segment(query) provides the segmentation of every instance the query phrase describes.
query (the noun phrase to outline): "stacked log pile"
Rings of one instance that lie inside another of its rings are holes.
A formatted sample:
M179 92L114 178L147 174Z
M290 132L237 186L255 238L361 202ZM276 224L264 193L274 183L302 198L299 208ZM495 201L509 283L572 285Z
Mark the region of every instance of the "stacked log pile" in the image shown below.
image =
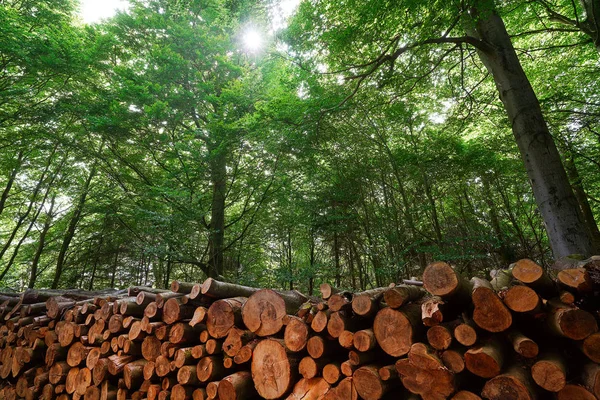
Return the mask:
M169 290L134 287L124 291L89 292L28 291L19 296L0 296L0 399L216 399L363 400L392 399L600 399L600 341L596 287L585 265L560 271L554 280L535 262L523 259L489 280L464 278L446 263L438 262L427 266L421 282L411 281L354 294L321 284L321 298L308 298L298 292L253 288L208 279L202 284L174 282Z

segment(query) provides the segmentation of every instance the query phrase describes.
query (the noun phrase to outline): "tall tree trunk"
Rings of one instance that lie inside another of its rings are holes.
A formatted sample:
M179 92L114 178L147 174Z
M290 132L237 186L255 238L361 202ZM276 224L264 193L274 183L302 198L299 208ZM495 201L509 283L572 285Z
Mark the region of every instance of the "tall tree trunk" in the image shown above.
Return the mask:
M37 277L37 272L40 259L45 246L47 233L51 227L54 216L53 215L56 197L56 193L51 199L50 207L47 213L46 219L38 240L37 248L33 258L32 263L28 288L34 289L35 284Z
M62 273L68 249L73 238L78 224L81 218L83 208L87 198L92 180L96 173L96 165L93 165L85 182L78 200L76 204L67 229L64 236L57 260L55 274L51 287L53 289L58 288L59 283Z
M210 230L209 243L209 277L217 277L223 274L223 256L225 221L225 206L227 186L226 181L227 176L226 167L226 155L224 150L217 147L211 149L210 171L213 190L212 191L212 196Z
M475 6L470 12L477 38L487 45L478 47L478 52L480 58L493 77L511 124L514 135L527 171L536 201L544 221L554 256L557 258L573 254L589 255L593 253L592 241L585 225L557 149L543 116L539 102L521 65L501 17L496 12L493 0L475 0Z
M3 192L0 198L0 216L5 208L6 201L16 177L20 169L24 151L20 150L17 157L17 165L13 169L9 175L7 183Z

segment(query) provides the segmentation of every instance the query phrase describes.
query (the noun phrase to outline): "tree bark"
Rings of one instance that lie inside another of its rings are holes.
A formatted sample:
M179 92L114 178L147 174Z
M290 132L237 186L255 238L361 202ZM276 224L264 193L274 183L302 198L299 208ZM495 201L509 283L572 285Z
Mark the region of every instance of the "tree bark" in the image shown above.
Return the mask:
M225 203L227 191L226 179L227 175L226 166L226 156L225 151L217 146L208 146L211 153L210 166L210 171L212 187L212 197L210 229L209 246L209 253L210 257L209 264L209 277L219 277L223 272L223 253L224 241L225 219Z
M474 35L484 44L478 47L479 57L492 75L506 111L534 193L535 199L544 221L554 256L558 258L572 254L581 254L588 255L593 252L592 241L585 225L554 141L550 133L540 107L539 101L521 65L502 19L495 10L494 0L476 0L470 13L474 26Z

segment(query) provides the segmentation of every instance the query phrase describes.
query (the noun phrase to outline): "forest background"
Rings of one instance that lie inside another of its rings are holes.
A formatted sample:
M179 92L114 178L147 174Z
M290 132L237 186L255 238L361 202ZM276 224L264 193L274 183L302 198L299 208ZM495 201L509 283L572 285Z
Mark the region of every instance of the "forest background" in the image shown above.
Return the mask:
M418 275L431 260L447 260L469 276L504 267L525 256L547 266L556 258L575 253L590 255L597 251L600 238L596 222L600 212L600 2L595 0L435 1L303 1L289 18L276 2L240 0L131 0L127 10L97 24L84 24L78 16L78 4L71 0L2 0L0 10L0 290L40 287L90 289L134 285L167 286L172 280L199 281L212 275L240 283L313 292L319 281L361 290Z

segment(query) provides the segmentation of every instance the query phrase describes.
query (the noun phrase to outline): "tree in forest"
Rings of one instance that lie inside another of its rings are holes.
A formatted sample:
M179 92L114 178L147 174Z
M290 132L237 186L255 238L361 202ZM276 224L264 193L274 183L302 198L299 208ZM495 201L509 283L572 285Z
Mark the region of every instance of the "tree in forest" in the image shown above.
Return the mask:
M560 257L572 254L592 254L594 250L556 146L547 126L538 100L518 58L499 12L493 0L477 0L466 3L460 2L426 4L418 2L409 2L403 7L385 3L362 2L350 6L327 1L315 3L304 2L288 36L298 45L299 52L315 46L318 50L310 53L324 56L332 69L327 73L344 75L344 79L353 83L352 96L369 81L380 85L398 83L398 97L410 92L412 86L434 74L453 53L468 54L469 49L475 48L482 63L494 80L523 160L555 257ZM330 24L331 20L344 20L344 24ZM436 50L431 47L436 45L442 46Z

